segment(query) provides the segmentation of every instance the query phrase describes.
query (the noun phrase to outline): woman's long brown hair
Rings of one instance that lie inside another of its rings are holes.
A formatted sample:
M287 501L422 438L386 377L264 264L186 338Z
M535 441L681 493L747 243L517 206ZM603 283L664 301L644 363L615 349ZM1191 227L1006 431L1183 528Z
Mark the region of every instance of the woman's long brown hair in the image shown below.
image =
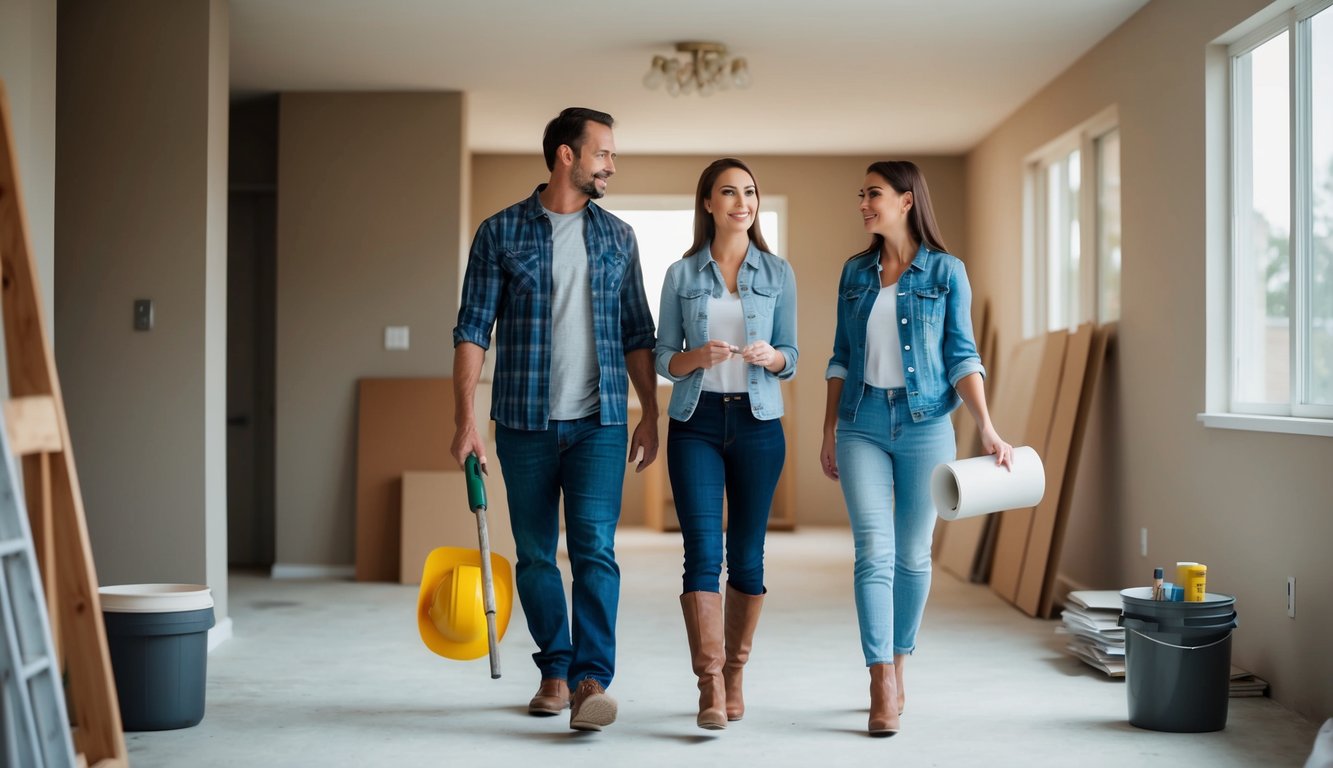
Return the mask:
M866 174L874 173L883 177L899 195L910 191L913 196L912 206L908 216L909 232L916 241L935 251L947 252L935 218L925 177L917 166L909 161L878 161L868 166ZM883 248L884 238L876 233L868 250L878 251Z
M720 158L706 167L700 177L696 191L694 217L694 242L682 257L687 257L699 251L706 245L710 243L715 235L715 224L712 214L705 209L704 202L710 197L719 175L728 169L737 168L748 174L753 181L754 174L744 162L735 158ZM750 241L761 250L772 253L761 233L758 214L747 231ZM760 200L759 187L755 180L756 202Z

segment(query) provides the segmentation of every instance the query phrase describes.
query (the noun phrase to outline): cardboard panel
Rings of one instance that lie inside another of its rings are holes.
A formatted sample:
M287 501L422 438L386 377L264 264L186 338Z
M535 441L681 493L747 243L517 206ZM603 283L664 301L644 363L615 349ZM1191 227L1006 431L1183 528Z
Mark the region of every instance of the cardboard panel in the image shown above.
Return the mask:
M1028 390L1028 407L1026 426L1021 432L1000 430L1001 436L1014 445L1030 445L1039 452L1045 465L1048 493L1053 481L1047 455L1047 441L1054 415L1056 398L1069 334L1064 331L1056 331L1039 338L1042 345L1041 359L1033 388ZM1033 508L999 512L999 525L990 580L992 590L1011 602L1016 600L1021 567L1026 549L1033 516ZM1011 380L1023 375L1016 367L1009 370ZM1015 393L1016 401L1025 400L1020 393ZM1017 441L1009 435L1022 435Z
M449 378L414 378L410 379L362 379L359 383L357 451L355 576L358 581L398 581L400 577L401 505L401 475L408 471L452 469L462 475L448 452L454 431L453 381Z
M1043 587L1037 616L1050 617L1053 611L1056 577L1068 519L1073 512L1073 500L1082 449L1088 439L1098 439L1097 435L1089 435L1090 414L1105 384L1102 380L1109 351L1117 330L1116 323L1098 327L1094 332L1082 386L1082 394L1074 424L1065 476L1056 513L1050 552L1047 560Z
M1058 508L1061 501L1075 423L1082 404L1084 381L1093 335L1093 325L1088 323L1078 327L1068 338L1046 450L1043 459L1046 476L1046 493L1033 511L1026 549L1020 569L1015 604L1026 613L1035 616L1038 612L1043 591Z
M430 552L437 547L448 546L479 549L477 519L469 509L465 473L455 470L428 472L404 472L401 477L402 500L399 583L419 584L425 561ZM515 546L509 517L506 489L500 471L486 476L487 508L486 517L490 552L506 557L512 565L515 561Z

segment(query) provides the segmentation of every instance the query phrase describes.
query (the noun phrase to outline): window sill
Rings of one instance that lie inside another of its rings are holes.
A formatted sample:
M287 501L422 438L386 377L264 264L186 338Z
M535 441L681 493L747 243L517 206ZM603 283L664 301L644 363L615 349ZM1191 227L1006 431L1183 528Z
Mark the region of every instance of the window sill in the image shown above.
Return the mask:
M1196 418L1207 427L1216 428L1333 437L1333 420L1310 418L1223 413L1200 413Z

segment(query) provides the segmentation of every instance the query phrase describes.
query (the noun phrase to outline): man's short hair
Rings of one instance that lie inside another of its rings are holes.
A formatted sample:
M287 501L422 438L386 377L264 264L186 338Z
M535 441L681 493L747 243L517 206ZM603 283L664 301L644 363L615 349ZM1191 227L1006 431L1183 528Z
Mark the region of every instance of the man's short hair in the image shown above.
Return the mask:
M612 116L604 112L582 107L571 107L565 109L547 124L543 138L543 150L548 171L553 170L556 150L562 145L569 145L576 155L580 153L586 130L586 122L591 121L597 122L611 128L615 125Z

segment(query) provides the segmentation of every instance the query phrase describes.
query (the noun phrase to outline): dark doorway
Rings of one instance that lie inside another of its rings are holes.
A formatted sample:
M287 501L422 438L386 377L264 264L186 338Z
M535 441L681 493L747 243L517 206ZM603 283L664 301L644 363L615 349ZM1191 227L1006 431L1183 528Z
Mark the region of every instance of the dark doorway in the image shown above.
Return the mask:
M232 96L229 145L227 400L228 563L232 566L270 568L275 559L275 426L276 252L278 102L276 95Z

